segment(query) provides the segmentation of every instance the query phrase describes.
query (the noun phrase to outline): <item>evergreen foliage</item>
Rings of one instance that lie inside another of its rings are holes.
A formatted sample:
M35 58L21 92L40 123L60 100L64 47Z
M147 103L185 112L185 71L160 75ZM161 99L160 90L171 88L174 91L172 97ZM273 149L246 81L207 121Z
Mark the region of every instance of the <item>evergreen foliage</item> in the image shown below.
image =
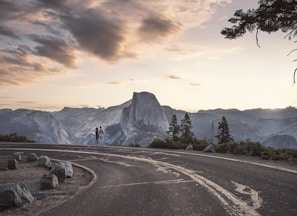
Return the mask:
M247 31L252 32L255 30L259 30L270 33L280 30L285 33L287 33L287 38L291 39L297 35L297 0L261 0L258 2L259 6L257 9L250 9L245 12L241 10L237 10L234 14L234 17L230 18L228 21L234 25L230 28L224 28L221 32L226 38L230 39L234 39L244 35Z
M179 139L180 126L178 124L176 115L174 115L176 114L172 115L172 119L169 126L169 130L167 132L172 140L174 141L178 141Z
M186 114L185 112L184 119L181 120L180 130L181 132L181 141L185 142L186 143L190 143L194 141L195 140L194 133L190 130L192 129L192 125L191 120L187 112Z
M218 144L228 143L229 142L233 141L233 140L230 134L229 129L228 123L226 118L224 117L226 116L222 116L222 121L218 123L218 132L216 136L216 137L218 140Z

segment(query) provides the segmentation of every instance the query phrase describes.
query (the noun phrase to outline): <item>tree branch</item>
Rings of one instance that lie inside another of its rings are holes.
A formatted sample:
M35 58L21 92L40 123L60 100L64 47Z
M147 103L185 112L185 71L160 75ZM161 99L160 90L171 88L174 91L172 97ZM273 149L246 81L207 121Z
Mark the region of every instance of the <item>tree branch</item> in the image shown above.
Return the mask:
M294 86L296 83L296 78L295 80L296 76L296 75L297 67L294 72L293 83Z
M261 45L260 47L259 42L258 35L259 29L257 27L256 36L256 42L258 47L261 48Z
M288 53L287 56L288 56L294 52L297 51L297 49L294 49Z

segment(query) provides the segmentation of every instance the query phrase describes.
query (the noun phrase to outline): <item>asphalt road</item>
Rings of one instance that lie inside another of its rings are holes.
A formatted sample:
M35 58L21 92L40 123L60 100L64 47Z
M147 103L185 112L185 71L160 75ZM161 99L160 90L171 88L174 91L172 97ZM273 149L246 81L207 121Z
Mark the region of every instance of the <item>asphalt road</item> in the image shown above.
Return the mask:
M102 215L128 216L139 215L174 216L183 216L209 215L213 216L228 215L286 215L297 216L297 165L287 168L282 164L272 163L251 158L229 156L218 154L208 154L192 151L168 151L156 149L93 146L53 145L24 144L20 145L0 143L0 156L8 155L16 151L27 151L39 154L45 154L52 158L71 161L87 167L96 173L96 181L89 187L81 192L73 198L46 212L41 214L45 216Z

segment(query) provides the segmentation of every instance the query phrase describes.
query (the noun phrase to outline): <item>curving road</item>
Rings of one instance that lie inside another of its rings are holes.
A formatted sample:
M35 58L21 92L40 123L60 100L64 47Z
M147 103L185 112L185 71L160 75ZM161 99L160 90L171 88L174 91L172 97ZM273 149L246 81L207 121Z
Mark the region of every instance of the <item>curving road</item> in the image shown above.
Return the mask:
M166 216L227 215L287 215L297 215L297 166L288 167L283 164L277 164L252 158L228 156L216 154L206 154L198 152L172 151L167 150L117 147L89 146L70 145L6 144L1 143L0 148L0 156L9 155L15 151L28 151L47 155L52 158L71 161L87 167L96 173L96 180L91 186L84 190L73 198L46 212L41 214L45 216L80 215L114 215L118 216L149 215Z

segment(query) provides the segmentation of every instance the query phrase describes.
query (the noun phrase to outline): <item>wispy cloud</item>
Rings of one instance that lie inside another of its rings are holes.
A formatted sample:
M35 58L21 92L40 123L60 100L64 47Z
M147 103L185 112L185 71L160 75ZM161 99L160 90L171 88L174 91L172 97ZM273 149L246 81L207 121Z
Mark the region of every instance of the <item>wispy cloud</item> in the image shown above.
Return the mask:
M200 83L190 82L190 85L195 86L200 86Z
M180 77L175 75L167 75L168 78L171 79L179 80L183 78Z
M172 75L167 75L167 78L174 80L179 80L192 86L200 86L200 83L196 82L193 82L188 80L176 75L170 74Z
M12 29L5 26L0 26L0 35L1 35L11 38L15 39L19 39L19 37Z
M117 80L108 82L108 84L113 85L119 85L123 82L119 81L115 81Z

